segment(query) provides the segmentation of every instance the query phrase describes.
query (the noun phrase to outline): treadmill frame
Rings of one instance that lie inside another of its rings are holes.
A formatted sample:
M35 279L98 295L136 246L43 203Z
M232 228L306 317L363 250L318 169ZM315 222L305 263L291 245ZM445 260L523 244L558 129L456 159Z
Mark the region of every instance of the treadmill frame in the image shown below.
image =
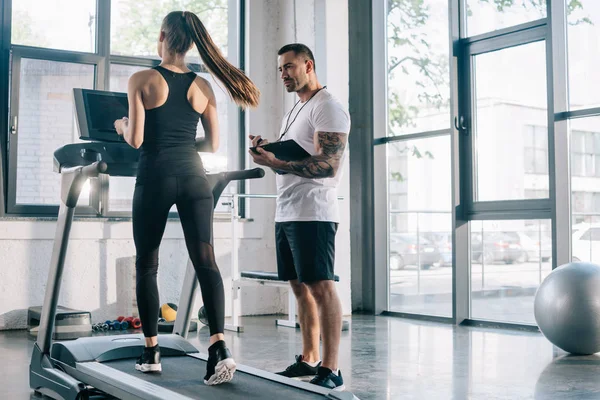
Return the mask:
M87 165L68 168L61 166L58 171L61 175L61 200L56 228L53 250L37 339L33 351L30 366L30 387L36 392L53 398L69 400L87 399L94 388L105 393L124 399L190 399L174 392L104 365L100 362L107 361L109 350L93 356L95 361L79 361L73 359L75 365L59 360L58 356L72 353L60 349L64 347L77 347L80 340L96 340L100 343L102 338L110 338L113 342L121 337L126 338L122 344L112 348L112 359L135 357L141 353L144 342L140 335L113 335L98 337L80 338L70 342L59 342L57 347L52 345L52 333L54 329L56 312L75 207L83 186L89 178L97 177L111 168L105 162L98 160ZM199 358L206 361L208 356L199 354L197 349L186 340L190 323L192 308L198 284L193 265L188 261L174 328L171 335L160 335L161 352L167 355L172 352ZM298 381L238 364L237 369L244 372L300 389L309 391L331 399L357 399L351 392L330 390L304 382ZM245 173L250 175L254 171L256 175L241 179L264 176L264 170L259 168L247 171L206 175L213 187L214 201L216 205L223 190L234 176ZM189 346L187 349L177 344L177 340L172 340L177 336ZM128 145L107 143L105 147L119 147ZM84 143L66 146L85 146ZM96 357L101 357L100 361L96 361ZM117 356L116 347L120 352ZM174 345L168 345L171 340Z

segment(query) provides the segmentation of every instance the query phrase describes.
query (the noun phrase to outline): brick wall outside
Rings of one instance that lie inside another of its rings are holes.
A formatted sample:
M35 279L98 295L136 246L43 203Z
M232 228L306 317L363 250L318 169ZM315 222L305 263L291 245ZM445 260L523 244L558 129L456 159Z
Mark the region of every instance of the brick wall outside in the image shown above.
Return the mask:
M19 121L17 155L17 192L16 201L20 204L59 204L60 177L53 169L53 153L59 147L77 141L78 133L75 124L72 88L93 88L94 67L90 65L77 64L40 60L22 59L19 87Z

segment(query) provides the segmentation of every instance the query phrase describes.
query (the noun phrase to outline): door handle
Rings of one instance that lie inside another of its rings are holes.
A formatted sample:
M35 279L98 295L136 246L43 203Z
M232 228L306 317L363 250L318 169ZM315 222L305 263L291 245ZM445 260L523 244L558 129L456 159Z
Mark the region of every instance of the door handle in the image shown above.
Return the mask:
M10 131L11 134L14 135L17 133L17 125L18 119L16 115L14 117L13 115Z
M454 125L457 131L466 131L467 129L464 123L464 117L462 116L459 117L461 118L455 117L454 120Z

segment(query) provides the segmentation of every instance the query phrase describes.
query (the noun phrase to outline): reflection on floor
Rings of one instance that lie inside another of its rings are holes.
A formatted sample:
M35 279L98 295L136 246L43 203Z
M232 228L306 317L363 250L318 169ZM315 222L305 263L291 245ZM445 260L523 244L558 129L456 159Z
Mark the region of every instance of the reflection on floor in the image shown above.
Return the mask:
M343 333L340 351L340 365L348 387L361 399L563 399L600 398L600 356L574 357L558 352L540 333L525 333L517 331L474 328L377 316L353 315L350 330ZM273 316L243 317L245 332L238 334L227 332L226 339L237 361L257 368L275 371L286 367L301 350L301 336L298 330L275 326ZM0 399L29 399L28 374L29 359L33 342L24 331L0 331L0 349L4 366L0 371ZM204 327L191 335L191 342L204 352L208 343L208 329Z

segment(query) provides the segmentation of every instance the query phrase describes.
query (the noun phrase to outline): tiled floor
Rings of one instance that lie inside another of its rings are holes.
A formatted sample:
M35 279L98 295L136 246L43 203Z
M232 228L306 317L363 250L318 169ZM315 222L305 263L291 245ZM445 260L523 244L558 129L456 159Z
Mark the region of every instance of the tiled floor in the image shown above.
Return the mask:
M463 327L386 317L355 315L351 321L351 329L343 333L340 354L340 363L348 388L361 399L600 399L600 356L574 357L558 352L540 333L526 333L515 331ZM226 333L227 341L238 363L272 371L284 368L301 349L300 331L275 326L273 317L243 317L245 332L240 334ZM0 399L29 399L28 374L29 359L33 342L24 331L0 331L0 352L3 366L0 370ZM191 333L190 341L204 352L208 342L208 329L204 327L198 332Z

